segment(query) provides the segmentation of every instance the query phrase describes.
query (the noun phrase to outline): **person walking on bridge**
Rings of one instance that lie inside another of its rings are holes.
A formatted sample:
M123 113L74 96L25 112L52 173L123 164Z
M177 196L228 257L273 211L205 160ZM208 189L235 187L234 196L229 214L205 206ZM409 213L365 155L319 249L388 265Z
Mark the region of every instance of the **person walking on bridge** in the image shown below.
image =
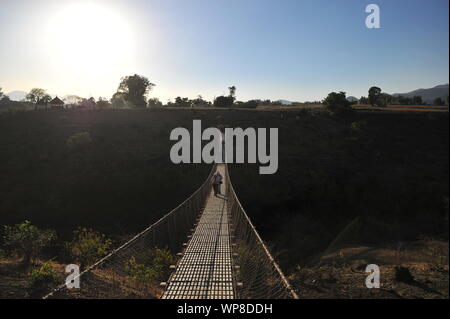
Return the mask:
M223 177L222 176L219 171L216 171L212 178L212 185L214 192L214 196L216 196L219 194L221 194L221 186Z

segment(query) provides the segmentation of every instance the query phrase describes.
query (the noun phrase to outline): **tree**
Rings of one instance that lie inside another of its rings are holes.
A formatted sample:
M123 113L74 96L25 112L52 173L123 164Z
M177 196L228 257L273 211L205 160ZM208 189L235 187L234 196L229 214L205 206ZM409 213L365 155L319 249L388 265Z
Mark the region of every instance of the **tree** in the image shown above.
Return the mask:
M347 113L351 111L352 110L351 105L351 103L347 100L346 95L346 93L341 91L342 92L336 93L338 92L332 92L328 94L327 98L323 101L323 105L333 114L338 115Z
M191 105L194 107L201 107L210 106L211 103L203 99L204 98L200 95L198 95L196 99L192 100L191 101Z
M10 96L4 95L2 96L4 97L0 97L0 104L3 104L1 105L5 104L5 105L10 103L11 101L9 97Z
M4 244L6 248L15 253L20 257L22 257L25 264L29 264L30 262L38 257L42 249L49 245L52 241L56 239L56 233L52 230L42 230L35 226L29 221L25 221L25 222L11 226L4 226Z
M33 88L26 96L26 100L28 101L36 104L48 95L46 92L46 90L39 88Z
M132 76L127 76L122 78L118 88L117 93L121 93L125 101L131 102L134 107L147 107L146 96L151 90L156 85L152 83L145 77L136 74Z
M112 107L117 108L122 108L126 106L126 103L125 98L123 93L117 92L112 96L111 101Z
M79 96L75 95L66 95L63 100L68 105L73 105L71 106L79 105L83 100L83 98Z
M33 88L26 96L26 100L35 104L35 109L36 109L38 105L46 105L51 101L51 97L46 92L46 90L39 88Z
M386 93L381 93L379 97L378 96L377 106L382 107L386 107L386 106L391 104L393 99L392 96Z
M359 100L359 104L369 104L368 98L363 96L361 96L361 98Z
M157 98L156 97L154 98L150 98L148 101L148 107L153 108L161 108L163 105L161 101Z
M412 99L412 104L415 105L422 105L423 103L422 97L420 96L414 96Z
M2 88L0 86L0 104L8 104L10 101L9 97L2 92Z
M111 107L111 105L109 101L105 98L99 97L99 99L96 103L96 108L101 109L106 109Z
M378 87L373 86L373 87L370 88L368 92L368 98L369 102L371 105L372 106L376 105L379 106L380 100L379 100L381 93L381 89Z
M214 106L217 107L232 107L234 102L234 98L231 96L218 96L214 101Z
M437 97L439 98L434 99L433 105L437 106L441 106L445 104L442 98L441 97Z
M236 87L234 86L232 86L228 88L229 90L229 97L232 97L234 102L235 97L236 89Z

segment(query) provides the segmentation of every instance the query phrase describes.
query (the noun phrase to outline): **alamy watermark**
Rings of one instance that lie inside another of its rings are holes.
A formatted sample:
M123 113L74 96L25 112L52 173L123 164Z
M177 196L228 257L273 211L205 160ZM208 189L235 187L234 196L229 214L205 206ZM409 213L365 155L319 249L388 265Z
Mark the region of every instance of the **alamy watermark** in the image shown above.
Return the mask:
M247 156L247 163L258 163L262 164L259 168L260 174L275 174L278 169L278 128L269 128L269 137L267 137L266 128L246 128L245 130L241 128L225 128L223 132L216 128L211 127L206 129L202 132L201 124L201 120L193 120L192 143L192 155L191 152L191 135L188 129L180 127L173 129L170 135L170 140L178 142L173 145L170 152L171 161L176 164L183 163L244 163ZM202 150L202 141L210 141L205 145ZM245 150L245 140L247 140L247 150Z
M80 288L80 269L78 265L74 264L68 264L65 269L66 273L70 274L66 277L65 284L68 289L72 289L76 288L76 289Z
M366 8L366 13L370 13L366 18L365 23L367 28L372 29L379 29L380 27L381 20L380 19L380 7L376 4L369 4Z
M369 264L366 268L365 273L370 273L366 278L365 284L366 284L367 289L380 288L380 270L378 265L374 264Z

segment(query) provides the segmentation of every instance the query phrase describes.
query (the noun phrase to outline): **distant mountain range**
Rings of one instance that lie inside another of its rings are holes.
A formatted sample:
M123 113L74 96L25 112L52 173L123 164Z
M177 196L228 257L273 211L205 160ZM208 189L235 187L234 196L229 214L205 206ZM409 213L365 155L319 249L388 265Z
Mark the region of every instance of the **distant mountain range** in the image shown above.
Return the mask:
M27 92L23 91L21 91L15 90L17 91L12 91L6 94L11 100L16 101L20 101L26 98Z
M286 100L278 100L278 102L279 102L283 105L291 105L293 102Z
M396 96L401 96L399 95L406 97L421 96L423 101L430 103L433 103L434 100L439 97L443 99L445 99L448 95L449 97L449 84L445 84L443 85L439 85L432 88L424 89L419 89L406 93L395 93L391 95Z
M359 100L359 99L353 96L348 96L347 99L349 102L358 102Z

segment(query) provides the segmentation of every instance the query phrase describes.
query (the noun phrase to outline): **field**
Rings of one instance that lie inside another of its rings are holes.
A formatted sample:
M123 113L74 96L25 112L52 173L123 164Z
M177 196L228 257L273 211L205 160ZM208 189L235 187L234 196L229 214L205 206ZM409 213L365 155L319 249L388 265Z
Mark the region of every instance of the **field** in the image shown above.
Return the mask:
M331 116L318 107L258 110L181 109L142 110L48 111L4 113L0 118L0 226L30 220L40 227L56 229L60 240L68 240L76 226L87 226L107 234L116 244L155 221L195 190L203 181L211 168L207 165L172 165L169 156L171 130L176 127L192 128L192 119L201 119L203 128L220 124L230 127L279 127L279 172L274 175L258 175L258 165L230 164L232 181L243 204L262 236L269 244L285 272L294 280L303 284L300 269L314 268L324 257L350 247L376 247L380 249L396 247L400 243L413 243L426 237L443 244L448 243L448 112L398 112L362 110L343 118ZM79 132L88 132L92 141L82 147L74 148L67 144L69 137ZM447 265L446 277L448 280L448 257L442 263Z

